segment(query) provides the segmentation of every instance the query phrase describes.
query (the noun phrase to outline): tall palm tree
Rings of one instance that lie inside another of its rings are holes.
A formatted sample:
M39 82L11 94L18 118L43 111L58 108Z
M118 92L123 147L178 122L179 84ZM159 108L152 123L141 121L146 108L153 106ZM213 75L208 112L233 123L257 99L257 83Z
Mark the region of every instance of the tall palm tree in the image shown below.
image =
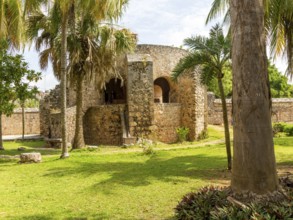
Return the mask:
M105 83L106 75L114 71L114 60L118 54L128 51L133 47L135 42L132 34L127 29L117 30L100 22L106 21L111 22L111 19L118 18L122 11L122 9L114 11L105 9L105 7L118 7L113 3L123 6L123 3L128 1L107 1L103 8L107 11L97 11L96 5L92 4L96 1L75 1L83 6L76 10L77 5L73 5L70 11L71 21L68 28L67 35L67 42L68 65L66 70L72 82L77 85L77 98L76 127L73 148L83 147L84 143L82 127L82 113L83 87L85 80L97 79L95 81L99 88ZM42 68L46 68L49 60L52 61L54 71L59 79L63 76L60 71L61 67L61 46L64 45L61 40L62 36L57 24L61 22L60 7L54 5L49 16L47 16L40 12L30 16L28 31L28 35L30 39L36 39L36 46L37 50L41 50L43 46L47 47L40 54L40 63ZM38 33L41 29L41 34Z
M263 0L245 0L241 1L237 0L231 0L231 5L230 9L231 13L232 51L233 91L233 119L234 123L233 156L233 163L231 187L235 192L240 193L247 191L253 192L257 194L265 194L277 190L278 182L277 177L272 133L271 116L271 100L269 84L266 51L266 36L264 24L264 9Z
M268 39L270 43L271 51L271 55L275 57L285 53L287 60L288 64L286 74L292 78L293 76L293 0L263 0L265 21L266 32ZM230 0L214 0L213 4L207 17L206 22L207 23L224 14L224 18L223 23L230 25L230 15L229 11L230 5Z
M185 58L181 59L174 69L172 75L173 79L176 79L183 73L187 70L193 70L197 66L202 66L201 77L202 84L209 85L213 78L217 78L222 104L223 114L223 119L225 131L226 153L227 151L228 169L230 170L232 166L231 161L231 149L230 142L229 125L228 120L226 103L224 89L222 80L224 76L224 67L230 64L230 41L229 37L224 37L222 28L218 24L210 30L209 38L199 36L185 39L184 44L190 48L190 53Z
M69 48L69 76L76 86L76 118L75 133L72 148L75 149L84 147L83 125L82 121L83 115L83 94L84 90L83 87L85 83L89 83L94 80L96 85L99 90L103 87L110 74L114 77L118 77L116 70L116 59L119 54L128 52L134 49L135 43L134 35L128 29L117 30L111 27L105 25L103 26L95 25L95 28L86 28L88 21L85 19L75 34L69 37L68 50Z

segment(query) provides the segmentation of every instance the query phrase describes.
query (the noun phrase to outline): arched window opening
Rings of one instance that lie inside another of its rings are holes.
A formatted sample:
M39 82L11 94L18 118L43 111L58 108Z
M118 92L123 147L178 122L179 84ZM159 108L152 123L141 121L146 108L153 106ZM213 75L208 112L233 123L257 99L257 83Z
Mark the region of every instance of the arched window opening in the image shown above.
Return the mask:
M107 83L104 92L105 103L108 104L125 104L126 102L126 92L125 87L122 83L120 79L115 79L113 78Z
M159 103L169 103L169 97L170 87L168 82L165 78L161 77L159 78L157 78L154 82L154 102Z
M157 85L154 85L154 102L157 103L162 103L163 92L161 87Z

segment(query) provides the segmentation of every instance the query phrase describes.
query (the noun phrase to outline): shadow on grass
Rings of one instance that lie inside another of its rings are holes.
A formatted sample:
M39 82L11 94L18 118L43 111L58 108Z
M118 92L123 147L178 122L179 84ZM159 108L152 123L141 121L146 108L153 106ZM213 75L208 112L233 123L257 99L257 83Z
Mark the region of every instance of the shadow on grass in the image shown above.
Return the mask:
M186 177L194 179L211 180L222 179L224 174L226 159L223 157L215 157L203 155L197 155L193 156L188 156L174 157L170 159L163 159L156 156L150 157L147 161L143 162L79 162L79 164L73 167L52 168L45 176L50 176L58 178L71 175L79 175L83 177L88 177L92 175L104 174L104 173L108 174L110 178L96 183L93 187L100 187L100 185L126 185L134 187L150 185L153 180L157 180L177 184L185 180L180 177Z

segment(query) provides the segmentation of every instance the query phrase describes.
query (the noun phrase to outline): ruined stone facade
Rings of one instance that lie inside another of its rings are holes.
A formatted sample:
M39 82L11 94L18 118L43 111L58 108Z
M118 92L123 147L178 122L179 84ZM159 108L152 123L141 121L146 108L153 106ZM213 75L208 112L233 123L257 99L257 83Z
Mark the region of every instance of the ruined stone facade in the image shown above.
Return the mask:
M176 64L188 53L185 50L167 46L143 45L138 45L135 53L127 55L123 58L121 63L118 68L121 79L109 79L104 89L100 90L96 89L94 85L85 85L84 110L83 124L85 140L86 144L94 145L95 144L118 145L122 144L128 138L148 138L157 140L168 143L175 142L177 139L176 128L185 126L190 129L189 140L195 140L206 127L206 118L207 114L206 107L206 92L204 86L200 85L199 73L197 69L192 72L183 74L176 83L171 80L171 73ZM41 134L49 137L56 138L61 137L60 110L60 89L57 88L49 93L42 101L40 106ZM68 87L68 96L68 141L73 141L74 129L75 99L74 88Z

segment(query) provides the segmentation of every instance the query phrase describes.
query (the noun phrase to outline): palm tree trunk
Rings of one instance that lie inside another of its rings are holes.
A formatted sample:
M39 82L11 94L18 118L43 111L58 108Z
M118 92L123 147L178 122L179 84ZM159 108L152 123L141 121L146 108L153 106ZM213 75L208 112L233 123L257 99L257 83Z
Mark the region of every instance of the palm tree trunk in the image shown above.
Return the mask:
M225 137L225 141L227 157L227 162L228 170L231 170L232 166L231 157L231 146L230 139L229 126L227 108L225 96L222 80L222 78L223 74L222 73L220 77L218 77L218 85L220 93L222 105L223 118Z
M272 131L271 118L270 91L268 77L265 39L264 18L263 0L241 0L231 0L230 6L231 14L232 40L233 94L233 123L234 121L233 160L232 177L231 186L234 192L239 193L245 191L249 191L258 194L265 194L277 190L278 185Z
M84 75L82 74L78 74L77 82L76 95L76 115L75 132L74 141L72 146L72 150L73 149L83 148L85 145L84 141L83 128L83 93Z
M22 141L24 141L25 129L25 117L24 104L21 104L22 112Z
M3 144L2 133L2 114L0 111L0 150L4 150Z
M66 109L66 101L67 103L66 94L66 85L67 79L66 81L67 67L67 58L66 54L67 48L67 35L68 17L67 13L63 13L62 24L62 35L61 56L61 97L62 101L61 114L62 134L62 153L60 157L61 158L65 158L69 157L68 149L67 144L67 130Z

